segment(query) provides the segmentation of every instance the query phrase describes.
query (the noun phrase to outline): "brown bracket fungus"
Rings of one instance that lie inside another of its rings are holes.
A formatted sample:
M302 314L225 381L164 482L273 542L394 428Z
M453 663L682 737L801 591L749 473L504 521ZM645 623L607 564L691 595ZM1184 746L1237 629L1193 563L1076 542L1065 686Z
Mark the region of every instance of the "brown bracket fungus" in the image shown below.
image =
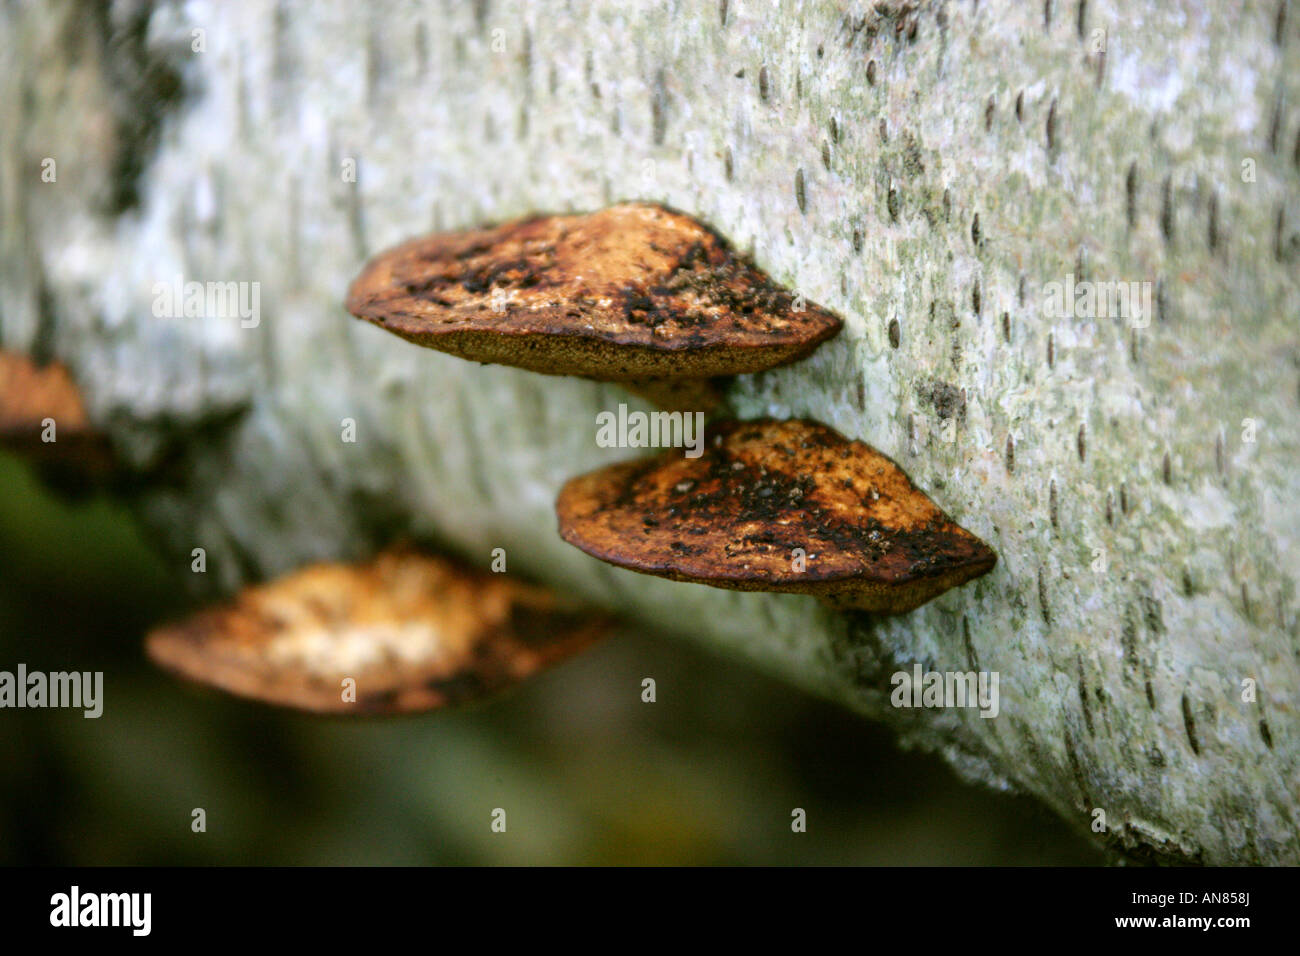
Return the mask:
M776 285L718 234L689 216L653 204L624 202L590 214L535 217L491 227L414 239L385 252L368 263L349 289L348 311L412 342L478 362L505 364L540 372L619 382L668 407L691 408L717 398L709 379L755 372L799 360L838 332L842 324L836 316Z
M556 506L561 537L584 552L620 567L667 578L726 588L815 594L833 605L886 613L902 613L993 568L997 557L983 542L951 521L890 459L863 442L851 440L813 420L765 421L723 422L711 429L703 455L693 460L674 450L649 459L616 464L573 479L562 488Z
M113 458L107 439L90 426L80 392L63 366L57 362L39 367L27 356L9 352L0 352L0 446L23 456L40 465L88 477L99 477L112 470Z
M550 591L484 572L466 570L445 559L394 549L363 565L317 564L265 585L246 589L231 603L150 633L145 648L155 663L183 677L244 697L316 713L401 713L421 711L467 702L505 689L585 648L609 629L612 619L560 601Z

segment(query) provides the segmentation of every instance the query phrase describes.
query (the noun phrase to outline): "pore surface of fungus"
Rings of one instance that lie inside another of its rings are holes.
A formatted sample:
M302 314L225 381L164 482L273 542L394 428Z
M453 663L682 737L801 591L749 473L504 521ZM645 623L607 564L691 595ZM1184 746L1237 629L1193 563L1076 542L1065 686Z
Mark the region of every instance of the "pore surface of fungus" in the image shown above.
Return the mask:
M240 696L318 713L394 713L420 711L466 702L504 689L585 648L608 629L611 619L562 602L546 589L523 584L500 575L463 569L447 560L402 549L386 552L363 565L323 564L310 566L277 581L245 590L233 602L150 633L145 645L154 662L184 677ZM346 679L354 681L352 700L347 695Z
M890 459L863 442L851 441L825 425L807 420L722 422L710 430L704 454L691 460L675 450L649 459L617 464L573 479L564 486L556 503L560 532L565 541L602 560L639 572L726 588L810 593L836 605L899 614L992 569L997 559L989 547L949 519Z
M689 216L653 204L623 203L590 214L535 217L492 227L418 238L383 253L370 262L351 286L347 300L348 311L415 343L481 362L507 364L543 373L575 375L607 381L702 379L755 372L800 359L840 330L839 318L777 286L718 234Z

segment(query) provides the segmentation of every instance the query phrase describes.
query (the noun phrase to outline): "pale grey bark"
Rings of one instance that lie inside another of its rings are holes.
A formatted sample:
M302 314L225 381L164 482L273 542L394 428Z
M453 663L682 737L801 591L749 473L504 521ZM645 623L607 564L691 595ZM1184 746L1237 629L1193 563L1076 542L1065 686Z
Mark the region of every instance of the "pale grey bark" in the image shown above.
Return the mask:
M941 751L965 776L1034 793L1085 828L1104 810L1107 844L1140 856L1213 863L1300 862L1300 664L1297 641L1300 245L1300 10L1285 2L999 2L818 3L356 3L42 3L5 6L0 25L1 344L64 358L123 457L142 470L168 459L170 483L144 492L139 507L186 571L192 547L207 549L210 585L223 589L315 559L359 555L402 534L439 540L482 562L499 546L518 570L740 657L893 725L905 742ZM618 572L586 558L556 537L551 502L565 477L631 453L595 447L595 412L629 399L616 387L472 365L406 344L343 313L343 291L367 254L413 234L547 210L593 209L621 197L661 200L711 222L781 281L845 316L845 332L806 362L737 383L731 398L742 414L810 415L879 447L1001 556L995 573L900 619L839 618L808 598L729 593ZM1001 714L891 708L890 675L917 662L934 669L999 672ZM1047 316L1044 287L1066 278L1152 282L1157 314L1152 322ZM245 330L237 318L154 318L154 284L185 280L260 282L261 324ZM57 182L41 181L44 158L57 161ZM343 419L356 421L356 443L341 441Z

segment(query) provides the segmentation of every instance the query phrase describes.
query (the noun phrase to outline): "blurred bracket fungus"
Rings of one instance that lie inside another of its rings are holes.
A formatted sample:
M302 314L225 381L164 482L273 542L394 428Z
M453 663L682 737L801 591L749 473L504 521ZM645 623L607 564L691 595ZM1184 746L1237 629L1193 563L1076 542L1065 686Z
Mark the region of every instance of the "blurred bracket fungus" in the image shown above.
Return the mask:
M470 702L516 685L541 670L583 650L611 628L612 617L558 599L551 591L494 574L466 569L446 559L403 549L388 550L365 564L318 563L266 584L246 589L229 604L203 611L184 621L154 630L146 639L147 653L155 663L185 678L246 698L320 714L390 714L420 712Z
M841 319L779 286L714 231L688 216L654 204L624 202L590 214L534 217L492 227L429 236L404 243L375 257L351 285L346 304L351 313L415 343L479 362L505 364L547 374L572 375L619 383L669 409L709 409L721 400L713 379L756 372L800 360L841 330Z
M703 455L692 460L673 450L652 458L612 465L568 481L555 504L562 538L586 553L620 567L657 576L725 588L814 594L833 606L893 614L909 611L943 592L992 570L997 557L987 545L951 521L890 459L863 442L851 440L813 420L764 420L720 423L711 428Z
M114 460L107 437L91 428L80 393L63 365L56 362L39 367L27 356L0 350L0 447L31 460L59 484L62 477L99 479L113 472Z

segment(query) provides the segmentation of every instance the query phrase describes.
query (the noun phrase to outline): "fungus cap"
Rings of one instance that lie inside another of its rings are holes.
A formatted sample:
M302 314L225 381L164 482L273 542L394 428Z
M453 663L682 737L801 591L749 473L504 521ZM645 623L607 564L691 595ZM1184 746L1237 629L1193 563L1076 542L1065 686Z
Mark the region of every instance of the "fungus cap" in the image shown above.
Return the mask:
M415 343L481 362L507 364L539 372L624 382L649 377L683 379L751 373L800 359L840 330L841 320L812 303L801 303L735 251L725 239L689 216L650 203L623 203L586 215L543 216L465 232L438 234L406 242L375 257L351 285L346 304L350 312Z
M317 713L392 713L422 711L472 700L516 684L547 666L580 651L606 631L611 619L559 601L551 592L494 574L465 570L444 559L396 549L362 565L318 564L270 583L246 589L233 602L151 632L145 645L154 662L181 676L241 696ZM355 680L355 702L344 700L344 679Z
M0 445L42 464L71 468L89 475L106 474L113 466L112 452L106 437L93 429L89 421L80 391L63 365L55 362L40 366L27 356L0 350ZM46 439L47 421L55 426L52 440Z
M984 543L954 523L890 459L863 442L850 440L825 425L806 420L725 422L711 429L703 454L691 460L676 449L650 459L616 464L570 480L562 489L556 504L561 537L590 555L629 570L724 588L809 593L840 606L893 614L911 610L940 593L991 570L997 557Z

